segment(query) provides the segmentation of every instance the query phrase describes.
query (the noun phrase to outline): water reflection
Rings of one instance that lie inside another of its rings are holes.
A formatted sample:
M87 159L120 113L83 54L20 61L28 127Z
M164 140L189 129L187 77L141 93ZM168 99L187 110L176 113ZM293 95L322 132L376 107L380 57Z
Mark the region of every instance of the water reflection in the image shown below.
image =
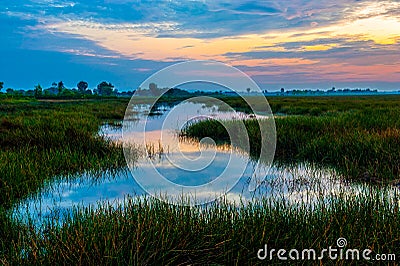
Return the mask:
M37 194L19 204L13 211L16 216L25 221L30 218L39 226L50 219L62 222L64 214L70 213L74 206L95 206L99 203L106 202L116 205L123 201L128 196L143 196L147 194L134 178L147 178L147 183L154 187L154 194L163 193L162 186L151 178L155 169L170 181L183 186L200 186L211 182L218 176L225 173L225 179L234 178L239 174L238 183L231 189L226 187L226 198L234 202L245 202L252 199L265 197L282 198L291 203L298 203L303 202L311 204L316 200L327 199L338 193L358 194L363 190L362 185L350 184L342 181L334 170L327 168L322 168L309 164L304 164L289 166L276 166L264 169L256 168L256 163L251 161L246 153L230 146L217 146L211 141L198 142L178 137L177 133L186 122L191 121L194 110L198 115L196 119L208 118L229 119L246 119L251 117L245 113L222 112L215 106L208 106L198 103L187 103L184 112L172 114L164 112L169 107L162 107L160 113L154 116L150 116L145 126L146 130L146 140L140 132L144 122L143 117L147 117L148 106L137 105L134 109L130 110L132 116L128 123L124 124L124 138L122 138L122 128L104 124L100 132L116 141L128 140L135 144L136 152L141 155L135 163L135 169L133 173L127 168L114 172L104 172L97 176L91 173L66 178L61 176ZM195 200L203 202L221 195L222 186L207 186L190 195ZM259 187L253 193L248 190L249 180L255 170L257 172ZM170 191L170 196L180 198L183 190ZM210 160L202 160L202 158L213 158Z
M178 134L187 124L206 119L216 119L223 121L237 119L243 120L249 116L229 108L226 103L219 103L226 111L219 111L217 105L208 105L204 103L194 102L192 97L191 101L185 101L156 117L148 116L147 112L143 111L142 106L131 105L130 114L125 116L129 119L124 125L123 132L123 138L125 154L127 149L131 155L130 147L143 148L143 156L135 160L134 167L127 163L136 179L150 195L167 194L167 195L184 194L195 195L200 204L212 201L216 196L230 190L243 175L251 175L248 152L239 152L229 146L218 147L212 139L208 138L202 139L199 143L180 138ZM234 136L247 134L246 128L242 122L233 130L227 129L229 136ZM247 148L241 147L244 151L249 150L248 138L247 137ZM198 100L208 100L203 97ZM152 112L158 111L153 108Z
M16 215L26 222L29 216L38 226L50 219L62 221L64 214L68 214L74 206L95 206L103 201L116 206L128 196L142 196L147 195L138 184L127 167L116 172L107 172L97 176L86 174L70 178L61 177L36 195L19 204L14 211ZM301 202L312 202L322 197L327 197L343 191L358 193L362 190L361 186L351 185L338 179L334 170L328 169L322 169L310 164L303 164L295 166L289 166L271 167L270 172L257 190L251 193L247 188L250 175L246 172L234 188L226 194L227 200L239 203L239 201L245 202L251 199L265 197L282 198L292 203ZM176 175L176 182L195 184L199 182L207 182L207 176L184 176ZM220 192L216 191L209 191L205 194L191 195L194 200ZM167 196L180 198L180 194Z

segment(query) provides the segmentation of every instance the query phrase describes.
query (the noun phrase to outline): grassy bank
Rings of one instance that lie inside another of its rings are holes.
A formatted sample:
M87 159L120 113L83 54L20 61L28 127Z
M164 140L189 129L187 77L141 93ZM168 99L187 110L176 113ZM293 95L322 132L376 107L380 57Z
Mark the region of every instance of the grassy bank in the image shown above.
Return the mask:
M119 101L61 102L43 102L26 99L3 99L0 103L0 226L0 255L9 252L10 244L21 237L26 228L16 224L6 213L9 208L19 200L35 192L43 186L44 182L50 180L59 175L67 175L87 171L99 171L112 168L117 168L125 164L122 148L101 136L97 134L99 127L105 119L122 119L124 112L124 103Z
M339 237L345 237L348 242L347 248L363 250L368 249L372 250L371 259L377 254L399 254L400 248L399 211L389 200L384 190L371 190L362 196L336 196L328 203L321 200L312 212L305 206L289 205L278 199L272 200L255 201L247 205L236 206L223 200L201 207L186 207L170 205L153 199L134 199L116 209L103 204L99 210L77 209L61 229L50 225L42 235L29 229L14 239L12 247L3 262L15 262L19 264L67 264L102 265L107 264L128 265L246 265L263 264L269 261L258 260L257 251L267 243L269 249L299 249L315 249L318 258L322 250L330 246L337 248L336 242ZM326 253L322 262L343 265L351 263L368 264L367 260L342 260L330 261ZM298 260L299 264L319 264L319 259L309 260ZM297 261L280 261L281 264L292 264ZM272 260L279 263L275 253Z
M4 101L0 105L0 185L0 205L7 207L17 200L38 189L44 181L57 175L65 175L86 170L99 170L111 167L118 167L124 164L124 158L120 147L110 141L105 139L97 133L102 122L106 119L122 119L125 109L123 102L107 101L70 102Z
M324 97L318 98L293 98L288 99L284 98L274 98L270 100L272 108L281 112L285 111L289 116L279 117L275 120L277 133L277 147L275 157L276 161L284 161L297 162L308 161L332 166L339 170L343 175L352 179L358 179L375 182L386 181L396 182L400 177L400 110L400 97L373 97L355 98L339 97L328 99ZM227 132L219 121L201 121L185 129L184 135L196 138L210 137L219 140L230 141ZM248 131L252 153L255 157L260 151L260 134L258 122L254 120L249 120L244 122Z

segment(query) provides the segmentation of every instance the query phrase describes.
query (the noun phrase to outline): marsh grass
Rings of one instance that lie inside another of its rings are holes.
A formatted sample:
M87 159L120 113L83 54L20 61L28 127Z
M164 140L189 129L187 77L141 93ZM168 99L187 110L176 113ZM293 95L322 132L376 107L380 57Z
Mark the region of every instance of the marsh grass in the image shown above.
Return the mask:
M0 115L0 174L1 178L0 195L0 203L4 206L9 206L17 200L35 191L48 179L58 175L65 175L86 170L97 171L124 166L124 159L121 145L115 143L98 134L102 119L106 119L117 116L110 110L113 102L99 102L92 102L85 106L80 103L40 103L36 102L19 104L2 103ZM119 104L116 108L120 113L118 117L124 116ZM93 108L91 113L89 109Z
M152 158L156 157L161 158L164 154L169 153L169 146L164 147L160 140L159 139L157 143L146 143L145 147L146 153L149 158Z
M63 225L51 219L46 227L36 230L34 220L27 224L21 223L10 217L10 207L61 174L77 173L81 171L113 169L125 164L121 146L96 134L103 121L122 120L127 100L117 100L55 103L15 100L1 100L0 107L0 203L0 264L30 265L65 264L97 265L102 264L161 265L186 265L191 264L224 265L228 264L243 265L266 264L257 259L257 251L266 244L272 248L298 249L311 248L318 250L334 246L338 237L346 237L349 248L370 249L375 253L400 253L400 215L398 209L399 198L386 187L367 185L363 193L355 194L337 193L328 199L318 200L312 209L308 205L290 204L282 197L255 199L246 203L232 203L223 198L206 206L190 207L171 205L152 198L140 198L128 199L123 205L113 206L105 203L97 207L77 208L67 216ZM277 98L270 99L271 106L274 111L294 115L276 120L278 140L277 159L294 163L305 160L331 165L352 178L387 179L394 180L399 174L399 139L400 114L397 97ZM203 121L188 127L186 135L196 137L213 137L227 141L224 130L208 121ZM246 120L245 124L250 136L251 153L256 156L259 148L258 138L260 133L255 120ZM244 107L238 99L231 97L223 100L236 102L237 108ZM350 261L335 261L340 265L347 265ZM315 265L332 261L314 261ZM354 262L364 266L366 261ZM273 261L278 264L287 264L280 261Z
M400 108L395 101L390 101L386 107L382 107L384 100L366 98L354 100L353 110L338 112L336 111L348 106L348 98L334 107L327 105L331 110L324 114L286 116L275 120L277 135L277 146L275 156L275 161L294 162L301 162L306 161L318 163L335 167L345 176L354 180L360 180L377 183L386 182L397 183L400 176ZM229 142L229 136L219 121L205 120L189 126L184 129L183 134L188 137L201 138L210 137L216 140ZM255 157L260 153L261 145L261 137L258 122L253 119L243 121L244 122L249 135L251 155ZM302 103L303 99L297 99L301 106L310 102ZM314 108L311 104L308 108Z
M113 206L104 203L96 208L78 208L67 218L65 224L61 227L50 221L45 230L39 232L29 227L19 233L4 261L9 262L36 264L121 264L140 265L235 264L246 265L263 264L257 258L257 251L266 244L271 248L299 249L312 248L318 251L336 245L337 238L344 237L348 240L348 248L371 249L374 253L399 253L400 236L398 204L393 204L393 198L387 195L388 191L373 188L359 195L332 197L329 203L325 201L318 201L312 211L308 205L291 205L280 198L255 200L250 202L234 204L223 198L211 204L195 207L187 207L168 204L152 198L130 198L123 205ZM342 266L349 262L338 261Z
M9 252L12 243L23 237L24 241L29 241L26 234L29 230L23 226L18 225L8 214L8 209L20 200L42 188L45 182L50 181L57 176L89 171L98 172L113 168L123 167L125 163L121 146L112 142L104 137L97 134L102 120L106 119L123 118L123 105L121 101L116 107L115 100L106 102L101 101L56 103L46 102L10 100L6 99L0 103L0 216L0 255Z

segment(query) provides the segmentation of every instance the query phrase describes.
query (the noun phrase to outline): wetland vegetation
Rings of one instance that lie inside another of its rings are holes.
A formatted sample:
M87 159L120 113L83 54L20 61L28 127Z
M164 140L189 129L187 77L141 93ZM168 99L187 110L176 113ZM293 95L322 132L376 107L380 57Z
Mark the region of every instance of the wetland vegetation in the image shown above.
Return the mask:
M312 208L301 203L291 204L280 198L255 200L247 203L233 203L223 199L204 206L188 207L171 205L149 197L130 198L120 206L101 204L98 208L78 207L66 219L62 225L50 219L48 224L38 231L33 222L26 224L13 219L10 210L16 203L32 194L54 178L88 171L99 172L121 168L126 165L121 145L97 134L101 125L108 122L118 125L123 118L128 99L99 99L80 101L40 101L29 98L0 98L0 264L133 264L137 265L218 264L258 264L257 251L266 244L272 248L312 248L319 250L335 245L338 237L346 237L349 248L371 249L374 254L387 253L400 254L400 216L398 210L399 200L393 188L400 176L400 96L375 96L347 97L273 97L268 100L274 113L285 114L276 119L277 137L276 160L285 163L310 162L334 167L343 178L368 183L360 194L333 193L328 201L320 199ZM185 128L185 135L195 138L210 137L227 142L226 133L217 121L206 120ZM259 152L259 132L255 118L245 121L250 137L251 152L255 155ZM240 98L219 96L229 105L240 110L249 110ZM178 102L183 99L169 97L168 102ZM337 264L346 265L349 261L341 260Z
M400 116L399 97L364 97L350 98L346 97L294 98L273 98L269 100L273 112L288 115L275 118L277 134L277 147L274 160L286 162L295 162L308 161L332 166L339 170L346 178L355 180L379 183L387 182L396 184L400 182ZM219 140L229 140L229 136L221 123L215 120L205 120L184 129L184 135L197 138L209 137ZM255 157L260 151L260 134L258 121L253 119L244 121L249 135L251 151ZM228 99L227 103L233 102L234 107L240 99Z

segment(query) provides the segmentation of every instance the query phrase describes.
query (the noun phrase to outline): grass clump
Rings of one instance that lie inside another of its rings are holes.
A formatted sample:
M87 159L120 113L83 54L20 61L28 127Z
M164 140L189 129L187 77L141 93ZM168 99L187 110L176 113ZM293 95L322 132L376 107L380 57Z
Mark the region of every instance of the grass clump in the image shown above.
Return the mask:
M124 102L108 101L72 102L39 102L34 100L28 101L10 101L6 99L0 102L0 224L1 228L0 235L0 256L11 251L12 243L29 241L29 230L22 225L18 225L8 214L8 209L20 200L35 192L43 186L45 181L50 181L56 176L72 174L87 171L101 171L112 168L117 168L125 166L125 162L121 145L115 143L98 134L99 127L105 119L122 118L124 113Z
M400 252L399 213L392 203L386 197L385 191L374 189L359 196L332 196L329 202L323 201L317 202L313 210L304 205L292 205L281 199L272 199L254 200L246 204L232 204L223 199L205 206L187 207L172 205L150 198L137 198L128 200L125 204L114 207L106 204L94 209L85 208L76 209L61 228L50 224L44 232L30 231L21 234L27 234L29 241L24 243L22 238L17 239L5 261L34 264L79 264L92 265L96 264L143 265L231 264L250 265L266 263L257 259L257 251L266 244L271 248L299 249L314 249L318 252L330 246L336 247L336 240L340 237L345 237L348 242L348 248L356 248L362 250L369 248L375 254ZM338 262L340 266L349 263L343 260ZM273 262L279 262L275 256ZM330 260L325 256L325 262ZM296 263L305 263L301 260Z
M69 102L65 103L41 102L34 101L21 103L2 103L0 110L0 183L0 204L5 207L11 206L15 202L40 188L44 181L59 175L65 175L88 170L103 170L109 168L121 167L125 163L121 146L103 137L98 135L99 128L103 120L116 117L116 113L109 111L115 108L117 113L119 118L123 117L123 103L113 108L114 102L91 101L86 106L80 102L76 103Z

